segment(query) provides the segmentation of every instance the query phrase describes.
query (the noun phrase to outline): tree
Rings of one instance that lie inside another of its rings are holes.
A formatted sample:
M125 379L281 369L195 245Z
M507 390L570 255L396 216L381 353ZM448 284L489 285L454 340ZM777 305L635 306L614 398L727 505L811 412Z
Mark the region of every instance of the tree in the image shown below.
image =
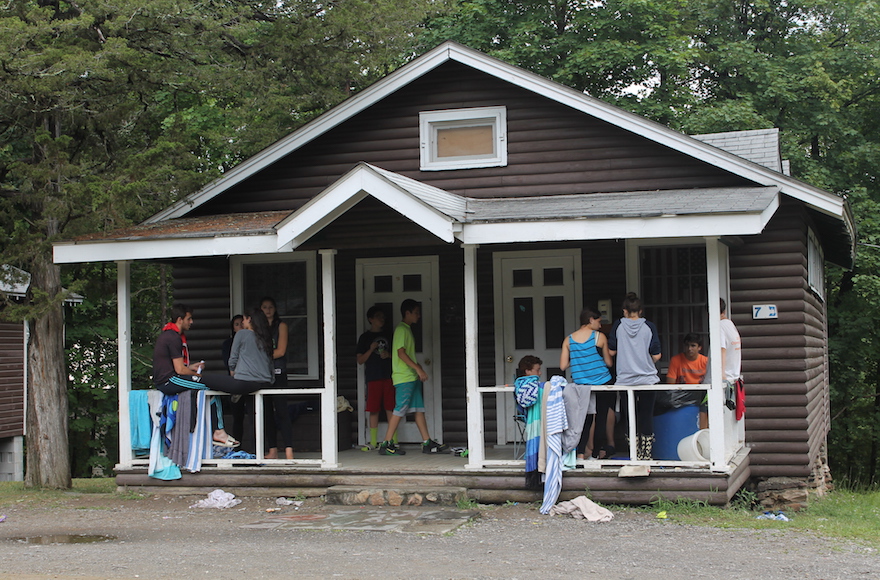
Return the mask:
M303 1L266 3L243 0L199 3L117 1L11 0L0 8L0 215L5 232L0 259L29 271L32 277L25 306L5 309L4 316L28 319L31 329L28 357L27 486L69 487L67 376L64 366L61 272L52 262L51 245L56 240L136 222L201 186L379 75L410 48L413 30L434 5L426 0L390 0L377 6L360 0L336 4Z

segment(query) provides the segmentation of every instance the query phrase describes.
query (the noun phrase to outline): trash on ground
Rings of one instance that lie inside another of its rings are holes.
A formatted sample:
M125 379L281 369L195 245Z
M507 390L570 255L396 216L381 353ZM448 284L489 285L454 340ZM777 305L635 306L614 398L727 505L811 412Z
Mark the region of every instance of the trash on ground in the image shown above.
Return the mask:
M282 506L288 506L292 505L296 507L301 507L304 501L292 500L282 497L276 498L276 504Z
M229 493L219 489L216 489L208 494L208 497L190 506L190 508L216 508L220 509L234 507L243 501L235 498L234 494Z
M607 522L613 520L613 515L611 511L593 502L585 496L578 496L572 500L561 502L550 509L549 515L569 515L576 519L582 519L592 522Z
M765 511L764 513L756 517L756 519L770 520L785 521L791 521L784 513L780 511L776 512L769 511Z
M656 518L659 519L668 519L668 516L667 511L664 510L657 513Z

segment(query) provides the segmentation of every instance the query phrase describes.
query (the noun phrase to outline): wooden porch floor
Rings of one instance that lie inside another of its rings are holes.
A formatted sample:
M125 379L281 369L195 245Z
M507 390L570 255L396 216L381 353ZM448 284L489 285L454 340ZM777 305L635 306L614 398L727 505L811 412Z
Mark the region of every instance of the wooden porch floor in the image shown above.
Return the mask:
M467 458L448 455L422 454L417 446L405 446L406 456L390 457L353 449L339 452L339 468L323 468L318 465L287 464L281 461L264 464L206 466L197 474L184 473L181 480L165 481L148 478L145 466L117 467L116 483L120 487L152 493L203 494L219 488L237 495L294 496L300 494L311 496L325 495L329 487L337 485L360 486L364 488L419 487L465 487L471 498L483 503L502 503L506 501L540 501L542 493L525 489L523 467L466 468ZM685 498L720 505L726 504L750 476L748 452L744 450L733 460L729 473L713 473L707 469L664 466L653 466L649 477L618 477L620 467L629 463L625 460L612 462L587 462L585 467L564 472L561 500L586 494L599 503L646 504L659 497L670 499ZM486 459L512 459L512 448L486 449ZM320 459L320 453L299 453L298 459Z

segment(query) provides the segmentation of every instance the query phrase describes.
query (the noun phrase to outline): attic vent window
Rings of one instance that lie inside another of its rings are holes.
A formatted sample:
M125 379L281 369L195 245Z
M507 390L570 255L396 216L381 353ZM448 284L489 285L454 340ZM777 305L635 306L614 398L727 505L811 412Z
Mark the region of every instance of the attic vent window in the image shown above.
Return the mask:
M507 166L506 134L506 109L502 107L484 107L425 112L420 113L420 169L426 171Z

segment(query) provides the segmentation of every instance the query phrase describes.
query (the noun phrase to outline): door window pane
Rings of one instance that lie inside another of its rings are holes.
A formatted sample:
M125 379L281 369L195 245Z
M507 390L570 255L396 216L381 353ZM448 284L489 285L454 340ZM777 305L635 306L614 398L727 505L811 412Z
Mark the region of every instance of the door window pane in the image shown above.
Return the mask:
M545 307L545 318L544 322L545 338L545 348L557 348L562 345L563 340L565 336L565 325L564 296L551 296L544 299Z
M533 305L532 298L528 297L514 298L514 325L515 349L534 349L534 324Z
M512 281L514 287L530 287L533 285L532 278L532 269L522 269L518 270L512 270Z
M373 280L374 288L374 292L378 293L385 292L391 292L393 289L393 281L392 276L388 275L384 275L380 276L375 276Z
M546 268L543 270L544 282L544 286L561 286L564 284L563 273L563 268Z
M402 288L404 292L418 292L422 290L422 276L419 274L407 274L403 276L403 286Z

